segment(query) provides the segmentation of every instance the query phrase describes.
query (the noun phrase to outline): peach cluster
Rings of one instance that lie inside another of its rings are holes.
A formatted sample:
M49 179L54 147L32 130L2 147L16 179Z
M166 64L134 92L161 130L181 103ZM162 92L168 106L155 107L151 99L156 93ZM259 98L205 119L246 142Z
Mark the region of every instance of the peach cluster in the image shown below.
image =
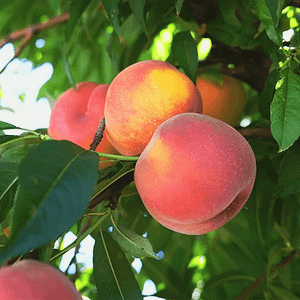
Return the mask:
M200 73L196 85L184 74L167 62L149 60L136 63L126 68L116 76L109 86L92 83L82 83L77 86L77 91L70 89L59 98L53 109L48 135L56 139L68 139L88 149L102 117L105 117L106 129L104 139L96 150L101 152L112 153L118 152L128 156L140 155L135 168L135 183L143 203L153 217L164 226L174 231L186 234L202 234L217 229L233 218L241 209L251 194L256 174L256 163L254 154L248 142L232 127L221 120L227 121L233 125L241 116L245 103L245 94L240 82L223 77L226 84L222 89L205 81ZM215 105L216 118L206 115L205 111L212 116ZM225 88L228 84L234 91Z

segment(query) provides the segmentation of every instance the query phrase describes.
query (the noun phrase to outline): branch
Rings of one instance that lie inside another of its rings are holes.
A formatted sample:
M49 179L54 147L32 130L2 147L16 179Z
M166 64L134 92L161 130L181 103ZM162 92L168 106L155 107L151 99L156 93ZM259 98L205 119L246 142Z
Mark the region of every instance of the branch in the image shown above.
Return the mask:
M69 20L69 13L67 13L62 15L55 17L44 23L35 24L28 27L28 28L24 29L8 34L7 36L0 40L0 48L5 45L5 44L14 42L18 40L22 39L20 45L16 48L14 58L20 55L20 54L25 47L31 40L36 34L42 31L53 27L66 22Z
M300 251L298 250L294 250L285 258L271 269L269 274L270 276L274 275L275 272L284 267L294 260L300 258ZM266 274L264 273L263 273L239 296L238 296L237 300L246 300L251 293L264 282L266 278Z
M256 139L260 138L265 139L272 138L272 136L270 128L268 127L262 126L264 127L248 128L244 128L238 129L238 132L242 135L247 139Z
M88 208L91 209L95 208L98 204L104 201L109 201L109 206L114 210L116 206L124 188L130 183L134 180L134 172L129 172L114 182L108 187L89 202Z

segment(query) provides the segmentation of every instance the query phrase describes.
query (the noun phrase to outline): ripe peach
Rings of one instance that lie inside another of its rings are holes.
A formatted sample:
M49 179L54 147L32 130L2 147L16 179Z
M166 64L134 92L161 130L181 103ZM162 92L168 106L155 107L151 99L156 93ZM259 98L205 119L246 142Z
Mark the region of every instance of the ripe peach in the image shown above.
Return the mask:
M77 91L71 88L62 94L55 103L51 113L50 122L48 130L49 136L57 140L68 140L86 149L89 149L99 125L104 115L104 108L106 95L109 85L105 84L99 84L91 82L82 82L77 85ZM105 131L104 133L103 139L96 149L97 152L100 152L112 154L118 154L118 153L108 140ZM111 165L111 163L100 163L100 168L102 169Z
M122 154L131 156L136 155L141 153L148 143L157 127L164 121L177 114L185 112L202 110L201 98L195 86L187 76L168 63L161 61L149 60L136 63L128 67L118 74L111 83L107 93L104 113L108 138L114 147Z
M217 229L233 218L241 209L251 194L256 174L256 163L254 154L248 142L234 128L219 120L203 114L191 113L184 113L175 116L166 121L158 127L149 143L138 159L135 170L135 184L142 200L151 215L164 226L176 232L187 234L203 234Z
M206 70L202 69L197 77L196 84L197 88L201 96L203 108L202 113L213 117L221 120L227 123L232 126L235 126L240 120L246 105L246 96L244 88L241 81L229 76L221 74L224 83L219 84L210 80L209 76Z
M82 297L73 284L67 277L58 270L49 265L46 264L39 261L31 260L24 260L15 263L10 266L5 266L0 269L0 290L1 300L12 300L16 299L21 300L37 299L44 300L77 300L82 299Z

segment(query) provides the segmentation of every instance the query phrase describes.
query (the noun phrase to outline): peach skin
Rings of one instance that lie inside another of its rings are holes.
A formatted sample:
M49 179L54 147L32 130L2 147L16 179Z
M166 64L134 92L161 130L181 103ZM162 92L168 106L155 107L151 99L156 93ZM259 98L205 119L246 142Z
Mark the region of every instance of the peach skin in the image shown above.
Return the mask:
M222 226L236 215L241 209L251 194L256 174L256 162L254 154L248 142L234 128L219 120L202 114L192 113L184 113L175 116L164 122L158 127L149 143L140 156L137 162L134 175L136 187L145 206L151 215L164 226L179 233L197 235L212 231Z
M150 60L136 63L126 68L116 76L110 85L107 94L104 113L108 138L111 143L121 154L131 156L136 155L141 153L148 143L157 127L166 120L175 115L185 112L196 111L201 112L202 108L201 98L198 91L192 81L184 74L168 63L161 61Z

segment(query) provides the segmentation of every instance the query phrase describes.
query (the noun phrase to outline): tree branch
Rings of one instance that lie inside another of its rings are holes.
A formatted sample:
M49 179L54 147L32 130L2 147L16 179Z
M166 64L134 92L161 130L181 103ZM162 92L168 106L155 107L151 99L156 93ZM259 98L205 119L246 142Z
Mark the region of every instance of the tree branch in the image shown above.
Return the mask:
M32 25L25 29L20 30L9 34L5 37L0 40L0 48L6 44L8 43L12 43L16 41L21 39L22 40L19 46L16 48L14 58L20 55L20 54L26 46L36 34L42 31L53 27L66 22L69 20L69 13L67 13L62 15L55 17L51 19L46 22Z
M265 139L272 138L272 136L270 128L268 127L262 126L264 127L248 128L244 128L238 129L238 132L242 135L247 139L256 139L261 138Z
M270 272L270 276L274 275L275 272L284 267L294 260L300 258L300 251L298 250L294 250L285 258L282 261L275 265L275 267L271 268ZM264 282L266 278L266 274L264 273L263 273L250 285L248 287L241 295L237 297L237 300L246 300L251 293Z

